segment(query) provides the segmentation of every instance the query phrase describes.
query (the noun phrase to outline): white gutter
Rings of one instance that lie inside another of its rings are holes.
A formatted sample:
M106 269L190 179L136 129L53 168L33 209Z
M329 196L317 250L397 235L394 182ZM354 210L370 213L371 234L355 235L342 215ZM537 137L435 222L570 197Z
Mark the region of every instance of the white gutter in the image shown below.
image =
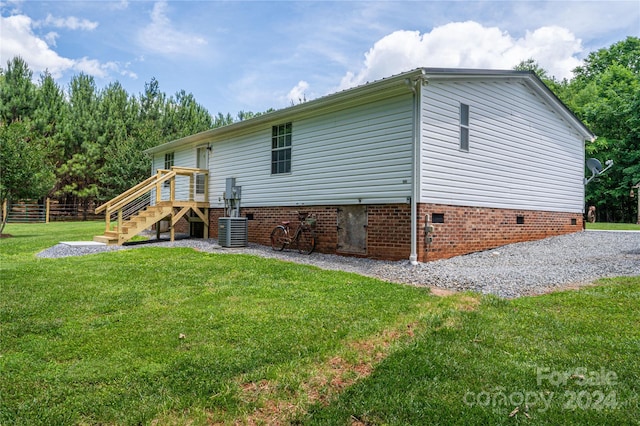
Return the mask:
M412 169L412 184L411 207L411 250L409 260L412 265L418 265L417 241L418 237L418 201L420 193L420 161L421 139L421 121L422 85L427 83L424 69L422 73L412 79L406 79L405 81L413 93L413 101L414 105L413 110L413 138Z
M145 150L144 152L150 154L169 151L184 146L208 142L215 138L220 138L225 135L248 131L251 127L258 127L266 123L270 125L281 120L291 120L292 117L317 114L319 110L337 105L345 106L351 103L355 105L362 104L363 99L369 96L375 96L392 88L401 90L402 81L415 76L417 69L386 78L312 100L296 105L278 110L245 120L184 137Z
M169 151L184 145L208 142L212 139L234 132L246 131L250 127L273 122L283 119L288 119L297 114L315 114L319 109L337 104L344 105L348 102L361 103L362 97L385 91L391 87L397 87L398 81L415 82L417 73L422 75L417 77L425 81L426 74L430 80L475 79L481 79L490 77L503 78L525 79L529 82L529 86L551 103L559 113L571 123L588 139L593 141L594 136L586 127L544 84L534 73L522 71L479 70L463 69L431 68L420 68L342 91L246 120L195 134L147 149L143 152L150 154Z

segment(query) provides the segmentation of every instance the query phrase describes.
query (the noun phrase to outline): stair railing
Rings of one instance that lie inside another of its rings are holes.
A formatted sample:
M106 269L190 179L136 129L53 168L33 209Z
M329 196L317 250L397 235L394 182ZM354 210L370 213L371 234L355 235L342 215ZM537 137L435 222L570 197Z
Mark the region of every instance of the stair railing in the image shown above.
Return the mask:
M155 202L155 205L168 204L183 207L202 201L207 203L208 197L208 170L202 169L174 166L170 170L158 169L156 174L152 176L95 209L95 213L100 213L105 210L105 233L111 231L111 221L117 221L118 235L122 232L124 221L129 219ZM186 196L186 200L176 200L176 176L185 176L189 178L188 187L185 195L185 188L181 187L180 195ZM163 197L163 186L165 190L164 197L166 197L166 187L170 188L168 200Z
M129 219L140 211L145 209L151 205L152 192L149 192L133 200L122 208L122 216L125 221ZM111 217L111 221L117 220L117 212L112 212Z
M104 204L96 208L95 212L99 213L105 210L106 232L110 231L112 216L117 217L117 225L119 232L122 228L122 223L124 219L124 212L125 208L129 217L148 206L151 199L151 191L156 190L156 203L161 202L161 189L164 182L170 182L170 199L175 200L175 180L176 172L173 170L158 169L157 174L152 176L121 194ZM149 193L149 203L133 203ZM137 211L133 205L137 206Z

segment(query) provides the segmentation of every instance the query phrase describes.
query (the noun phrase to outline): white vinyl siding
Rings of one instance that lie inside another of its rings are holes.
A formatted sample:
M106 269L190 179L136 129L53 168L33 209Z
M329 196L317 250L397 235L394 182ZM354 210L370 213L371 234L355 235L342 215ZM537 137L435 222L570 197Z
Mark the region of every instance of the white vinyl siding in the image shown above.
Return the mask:
M421 188L420 201L428 203L533 210L581 212L583 208L583 138L548 105L522 82L490 81L468 83L439 81L429 84L423 91L422 113ZM460 150L460 103L469 105L470 117L471 147L467 153Z
M235 176L237 185L242 186L242 206L314 205L403 202L411 195L412 110L411 93L342 110L297 120L292 117L293 135L291 173L271 175L272 155L271 146L272 126L267 124L260 130L244 135L211 142L213 148L210 165L213 172L210 181L210 196L212 207L221 206L219 197L223 192L226 178Z
M197 163L197 152L195 147L189 147L185 148L177 149L174 152L174 166L195 168ZM176 176L176 199L187 200L189 191L189 176ZM165 169L165 153L160 153L153 156L153 172L156 173L158 169ZM169 186L163 185L162 190L162 200L168 200L170 190ZM155 191L153 195L155 198Z

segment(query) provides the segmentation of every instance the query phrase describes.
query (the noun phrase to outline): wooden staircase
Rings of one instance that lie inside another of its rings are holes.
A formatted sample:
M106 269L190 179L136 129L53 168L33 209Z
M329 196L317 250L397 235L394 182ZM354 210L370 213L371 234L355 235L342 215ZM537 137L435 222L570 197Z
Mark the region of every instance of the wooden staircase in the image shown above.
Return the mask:
M194 218L205 223L205 238L207 237L209 224L208 215L208 170L172 166L171 170L158 170L157 174L149 178L97 208L96 213L105 212L106 225L104 234L93 238L94 241L112 245L120 245L128 241L141 232L164 219L169 219L170 239L175 240L174 228L177 222L190 211L195 213ZM177 176L189 178L189 183L181 193L183 199L176 195L176 180ZM196 193L196 177L204 175L204 192ZM197 197L201 197L201 201L196 201ZM112 220L116 222L115 226L112 225ZM163 187L165 196L163 200Z
M113 230L106 231L103 235L93 237L94 241L104 243L108 245L120 245L128 241L136 235L155 224L171 215L174 209L171 204L163 203L165 204L149 206L143 210L132 216L127 220L123 221L121 227L116 226Z

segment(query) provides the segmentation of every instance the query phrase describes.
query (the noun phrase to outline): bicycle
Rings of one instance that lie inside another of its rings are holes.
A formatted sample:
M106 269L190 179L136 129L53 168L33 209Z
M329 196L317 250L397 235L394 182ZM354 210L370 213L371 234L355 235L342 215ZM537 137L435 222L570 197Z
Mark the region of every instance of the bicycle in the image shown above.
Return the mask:
M315 226L315 219L305 212L298 212L298 218L299 222L295 230L292 235L291 221L284 221L273 229L270 237L273 250L282 251L285 247L295 243L300 253L311 254L315 248L315 236L312 228Z

